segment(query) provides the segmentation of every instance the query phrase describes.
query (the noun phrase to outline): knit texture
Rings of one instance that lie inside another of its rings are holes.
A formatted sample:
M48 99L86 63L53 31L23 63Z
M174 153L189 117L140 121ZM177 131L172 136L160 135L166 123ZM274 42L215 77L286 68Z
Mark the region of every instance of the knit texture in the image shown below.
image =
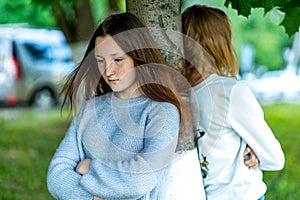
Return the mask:
M109 93L90 100L83 106L71 125L65 137L59 146L50 164L47 179L48 188L51 194L57 199L87 199L91 200L94 195L106 199L157 199L161 200L166 199L166 195L167 179L169 175L170 164L172 164L178 139L179 125L179 113L176 107L170 103L160 102L155 102L144 96L126 100L115 97L113 93ZM86 158L92 158L89 172L81 176L74 170L79 162Z

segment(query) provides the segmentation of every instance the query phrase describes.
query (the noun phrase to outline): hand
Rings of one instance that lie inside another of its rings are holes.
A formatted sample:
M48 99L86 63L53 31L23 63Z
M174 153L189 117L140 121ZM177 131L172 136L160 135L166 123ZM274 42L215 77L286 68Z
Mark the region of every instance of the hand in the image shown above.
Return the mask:
M259 160L256 155L251 148L247 145L245 149L243 154L244 156L244 164L250 169L255 169L259 164Z
M85 159L81 161L80 161L77 166L76 168L76 172L82 175L87 173L89 170L91 161L93 160L89 159ZM94 196L93 195L93 200L102 200L104 199Z
M93 200L103 200L103 199L95 196L94 195Z
M143 149L134 157L140 156L144 153L144 149Z
M90 164L92 160L88 158L89 159L85 159L79 162L76 168L76 172L82 175L87 173L89 171L90 165Z

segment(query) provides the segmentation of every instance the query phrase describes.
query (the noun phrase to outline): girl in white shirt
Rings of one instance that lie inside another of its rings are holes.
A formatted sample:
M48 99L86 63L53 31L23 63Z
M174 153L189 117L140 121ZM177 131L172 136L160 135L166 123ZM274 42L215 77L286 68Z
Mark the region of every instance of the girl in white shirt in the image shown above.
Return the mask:
M225 200L233 199L254 200L263 199L267 188L262 179L262 170L281 170L284 165L284 155L280 144L264 119L263 111L247 84L243 81L237 80L238 64L231 42L232 36L229 20L225 13L219 9L200 5L194 5L185 10L182 16L183 33L187 36L185 39L185 57L188 63L184 68L183 73L193 87L191 94L195 127L199 130L203 129L205 133L199 141L201 162L205 192L208 200L220 199ZM260 162L259 167L253 169L244 165L244 149L248 144L257 156Z

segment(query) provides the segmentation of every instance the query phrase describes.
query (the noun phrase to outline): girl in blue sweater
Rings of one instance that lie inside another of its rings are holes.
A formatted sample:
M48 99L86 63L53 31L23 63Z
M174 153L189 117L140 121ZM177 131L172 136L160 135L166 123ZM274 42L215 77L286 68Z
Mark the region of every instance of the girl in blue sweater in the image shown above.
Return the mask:
M101 23L92 36L82 61L69 77L64 87L65 97L64 102L70 101L71 109L76 107L76 99L79 88L83 88L84 96L87 100L83 105L70 126L52 159L48 170L47 183L50 193L57 199L78 199L82 200L103 199L167 199L165 191L167 186L167 180L170 164L172 163L178 139L180 125L184 120L184 108L181 99L177 94L172 76L178 72L167 66L148 31L140 20L130 13L123 13L110 16Z

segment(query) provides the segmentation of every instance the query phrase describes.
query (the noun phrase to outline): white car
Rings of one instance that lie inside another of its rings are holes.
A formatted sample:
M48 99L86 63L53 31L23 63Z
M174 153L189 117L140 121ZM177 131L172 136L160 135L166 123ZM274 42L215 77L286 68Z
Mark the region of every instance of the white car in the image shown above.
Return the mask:
M67 43L64 35L60 30L52 29L41 29L17 27L10 27L0 26L0 104L9 105L16 105L21 104L32 105L40 107L50 107L58 104L59 100L58 95L60 91L62 82L65 77L74 68L75 64L72 60L72 55L70 47Z

